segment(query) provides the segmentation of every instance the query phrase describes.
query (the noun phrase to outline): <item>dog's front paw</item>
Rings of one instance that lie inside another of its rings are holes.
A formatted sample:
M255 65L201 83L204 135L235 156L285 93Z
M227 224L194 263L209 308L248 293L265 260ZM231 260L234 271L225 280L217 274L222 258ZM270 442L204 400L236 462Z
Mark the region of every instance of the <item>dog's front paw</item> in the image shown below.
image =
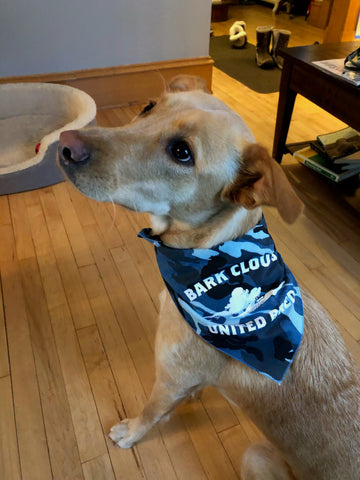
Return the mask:
M138 418L132 419L126 419L115 425L110 429L109 436L114 442L118 446L122 448L130 448L146 433L147 429L146 427L142 426Z

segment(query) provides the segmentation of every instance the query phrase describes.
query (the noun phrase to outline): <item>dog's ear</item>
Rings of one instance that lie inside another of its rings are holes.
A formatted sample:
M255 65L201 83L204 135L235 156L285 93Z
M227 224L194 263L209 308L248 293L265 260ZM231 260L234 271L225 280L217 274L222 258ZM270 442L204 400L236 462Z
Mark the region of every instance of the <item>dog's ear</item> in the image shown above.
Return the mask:
M207 88L205 80L200 77L192 75L178 75L172 79L168 85L168 91L173 93L177 92L181 92L195 90L201 90L207 93L210 93Z
M271 158L266 149L260 145L256 144L250 144L245 149L243 158L241 161L240 169L234 181L223 190L221 197L235 203L242 204L245 208L250 209L263 205L269 205L277 208L282 218L288 223L293 223L303 211L303 204L296 194L289 182L282 168L275 160Z

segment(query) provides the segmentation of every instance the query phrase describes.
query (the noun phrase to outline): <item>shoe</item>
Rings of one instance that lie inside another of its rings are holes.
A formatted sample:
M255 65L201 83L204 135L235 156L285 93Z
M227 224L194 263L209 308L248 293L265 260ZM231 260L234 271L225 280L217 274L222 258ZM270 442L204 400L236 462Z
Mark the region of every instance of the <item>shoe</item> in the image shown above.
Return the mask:
M346 69L355 70L360 70L360 47L347 56L344 62L344 66Z
M246 28L246 23L243 21L236 21L231 27L229 31L229 40L232 45L233 48L242 48L246 45L247 41Z
M256 62L259 67L265 69L274 67L275 65L273 58L270 53L270 44L272 37L272 26L261 26L256 28L256 36L257 40L256 49Z
M283 29L273 29L272 33L273 37L273 47L271 53L273 59L276 65L279 69L283 69L283 58L278 55L278 48L287 48L288 44L291 33L291 31Z

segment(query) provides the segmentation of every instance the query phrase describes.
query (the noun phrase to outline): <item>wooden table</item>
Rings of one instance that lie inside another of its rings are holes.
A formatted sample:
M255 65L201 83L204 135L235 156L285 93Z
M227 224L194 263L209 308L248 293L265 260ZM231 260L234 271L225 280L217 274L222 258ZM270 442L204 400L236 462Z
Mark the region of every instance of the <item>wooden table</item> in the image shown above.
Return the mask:
M287 153L286 140L296 97L299 93L355 129L360 131L360 87L354 86L337 75L325 71L311 63L320 60L343 58L360 46L360 42L343 42L345 43L314 45L281 49L281 55L285 59L280 84L280 90L274 139L273 148L273 157L280 163L284 153ZM318 133L314 132L314 139Z

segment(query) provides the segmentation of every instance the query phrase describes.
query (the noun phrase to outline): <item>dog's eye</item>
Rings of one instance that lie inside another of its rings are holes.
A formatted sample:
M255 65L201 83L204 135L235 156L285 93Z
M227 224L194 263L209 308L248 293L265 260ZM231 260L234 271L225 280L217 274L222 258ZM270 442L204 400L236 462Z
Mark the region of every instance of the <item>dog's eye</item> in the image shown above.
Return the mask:
M146 105L140 113L140 115L143 115L149 112L156 104L156 102L154 101L150 101L149 104Z
M185 164L189 166L194 165L194 160L193 155L191 149L187 143L183 140L175 140L168 145L168 151L173 159L178 163Z

